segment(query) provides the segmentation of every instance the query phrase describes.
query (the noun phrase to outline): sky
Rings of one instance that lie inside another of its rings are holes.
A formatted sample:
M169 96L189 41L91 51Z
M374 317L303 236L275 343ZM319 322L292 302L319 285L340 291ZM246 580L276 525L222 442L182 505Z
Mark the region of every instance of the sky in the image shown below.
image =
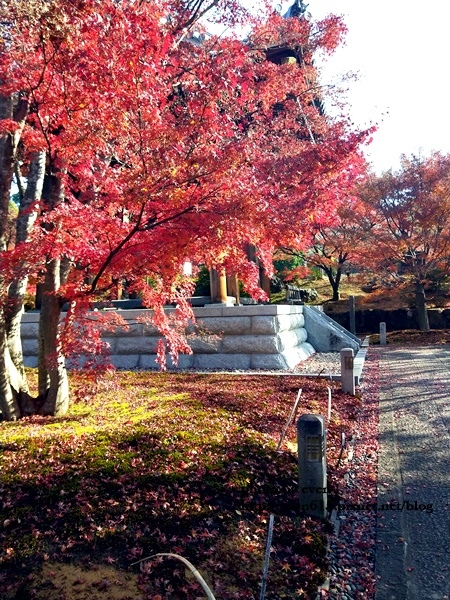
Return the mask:
M398 168L400 155L422 154L426 156L434 149L450 154L450 75L447 63L450 59L450 3L445 0L429 0L422 2L401 0L370 2L366 0L309 0L308 10L315 20L331 13L343 16L348 29L346 44L323 66L322 83L336 83L342 80L342 76L349 72L357 74L359 79L347 83L348 91L349 113L353 122L362 127L377 125L378 129L365 153L375 172ZM291 4L283 2L283 9Z

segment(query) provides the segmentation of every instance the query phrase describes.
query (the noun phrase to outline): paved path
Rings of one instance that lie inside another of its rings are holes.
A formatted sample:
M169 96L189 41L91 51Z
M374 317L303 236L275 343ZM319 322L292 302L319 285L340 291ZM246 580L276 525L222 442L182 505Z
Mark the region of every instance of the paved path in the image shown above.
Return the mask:
M450 599L450 347L423 347L415 349L383 348L380 363L381 392L380 397L380 443L378 485L378 506L390 504L391 510L380 510L377 528L376 570L378 579L375 600L437 600Z

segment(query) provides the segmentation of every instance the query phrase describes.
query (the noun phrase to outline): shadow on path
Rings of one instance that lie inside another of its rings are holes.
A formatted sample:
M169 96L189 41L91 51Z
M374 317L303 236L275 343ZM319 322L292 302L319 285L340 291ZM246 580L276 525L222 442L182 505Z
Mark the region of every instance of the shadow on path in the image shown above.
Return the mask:
M445 600L450 598L450 349L442 347L427 347L414 349L384 349L380 359L380 398L378 488L378 508L376 566L377 583L375 600Z

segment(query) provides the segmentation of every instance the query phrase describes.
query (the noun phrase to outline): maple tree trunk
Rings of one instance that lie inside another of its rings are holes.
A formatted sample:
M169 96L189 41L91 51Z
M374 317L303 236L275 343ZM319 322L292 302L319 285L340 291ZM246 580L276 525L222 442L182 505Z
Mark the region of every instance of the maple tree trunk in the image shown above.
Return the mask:
M21 299L25 294L27 282L25 279L14 283L10 287L9 293L15 295L13 303L8 303L8 314L6 320L6 341L10 357L15 367L21 375L24 382L22 388L28 392L28 387L26 381L26 375L23 363L23 356L21 338L21 330L22 304Z
M41 196L45 171L45 159L46 155L44 151L34 153L31 159L27 182L26 190L22 193L16 225L16 245L27 240L37 216L37 211L32 209L34 203L40 200ZM23 277L12 282L8 291L8 302L6 310L6 332L9 351L12 361L24 380L24 390L28 392L26 381L20 333L21 321L24 300L28 282L28 277Z
M325 272L327 276L329 282L332 289L332 301L336 301L340 300L340 294L339 289L341 278L342 272L338 269L335 276L333 273L333 269L326 267L321 267Z
M20 376L11 360L6 339L6 332L4 315L0 315L0 409L4 420L12 421L20 418L21 414L19 403Z
M418 318L419 328L420 331L429 331L430 327L428 317L426 303L426 299L425 292L423 284L420 280L416 280L416 301Z
M0 407L4 420L15 420L30 412L35 412L35 400L29 396L23 363L20 333L20 320L22 309L21 293L26 287L26 281L15 282L6 293L7 282L1 277L0 282L1 299L8 302L0 310ZM14 171L16 151L28 111L28 103L25 99L11 96L0 96L0 119L12 119L17 122L18 126L14 133L7 133L0 137L0 253L7 250L7 235L8 215L11 187ZM29 216L24 219L29 222Z
M68 379L64 356L62 350L60 323L62 300L59 294L60 286L67 281L70 269L70 262L64 258L49 258L46 263L46 270L42 290L38 337L38 381L39 397L44 401L38 412L45 415L63 416L67 412L69 404L69 390ZM64 187L61 176L61 169L49 164L45 182L48 184L46 203L49 211L57 207L64 199ZM50 223L48 227L50 231L52 227Z
M9 134L0 135L0 230L0 251L6 250L6 237L8 214L8 209L10 198L11 182L12 182L14 167L14 143L13 136ZM0 119L12 119L13 109L12 97L0 96Z
M8 347L6 327L6 317L3 306L0 310L0 409L5 420L17 420L21 415L18 399L21 386L21 376L17 371L11 359ZM8 212L11 185L14 168L14 137L9 134L5 134L0 137L0 252L4 252L7 248L7 234ZM13 115L13 97L0 96L0 119L11 119ZM0 295L2 299L6 299L6 284L2 276L0 278Z
M45 415L63 416L67 411L69 403L69 388L64 356L62 352L59 327L61 311L60 299L56 293L60 285L60 259L54 259L48 263L43 288L42 304L40 313L38 341L38 374L39 396L46 399L39 412Z
M28 104L26 100L22 99L15 99L11 96L4 96L0 95L0 120L7 119L16 121L18 126L14 134L10 133L6 133L0 136L0 251L6 251L6 242L8 215L11 187L14 171L15 156L16 150L28 111Z
M332 301L336 301L340 300L340 293L339 289L340 283L340 273L339 271L333 281L333 278L330 279L330 283L333 291Z

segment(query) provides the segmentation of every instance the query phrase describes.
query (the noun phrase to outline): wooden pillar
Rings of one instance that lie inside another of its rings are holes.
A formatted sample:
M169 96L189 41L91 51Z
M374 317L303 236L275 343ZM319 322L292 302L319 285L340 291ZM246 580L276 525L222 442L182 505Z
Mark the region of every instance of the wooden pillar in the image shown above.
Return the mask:
M226 274L224 270L222 270L219 274L219 294L218 301L226 304L227 300L227 279Z
M256 247L254 245L250 244L248 244L247 247L247 256L250 261L257 263L256 251Z
M262 288L267 295L270 302L271 289L270 291L270 279L265 273L261 267L260 270L260 284Z
M226 304L227 300L227 279L224 269L220 273L215 269L210 269L210 280L211 298L213 303L221 303Z
M37 283L36 286L35 304L35 308L36 310L40 310L42 305L42 299L44 291L43 288L43 284L41 283Z
M240 299L239 282L237 276L238 275L230 275L232 276L227 276L227 285L229 293L231 296L235 297L236 301L236 304L240 305Z
M271 295L270 286L270 278L266 275L262 266L256 254L256 246L249 244L247 248L247 255L248 259L256 264L259 268L259 286L264 290L270 300L270 293Z
M123 283L121 279L119 279L116 287L117 293L117 300L122 300L123 298Z

